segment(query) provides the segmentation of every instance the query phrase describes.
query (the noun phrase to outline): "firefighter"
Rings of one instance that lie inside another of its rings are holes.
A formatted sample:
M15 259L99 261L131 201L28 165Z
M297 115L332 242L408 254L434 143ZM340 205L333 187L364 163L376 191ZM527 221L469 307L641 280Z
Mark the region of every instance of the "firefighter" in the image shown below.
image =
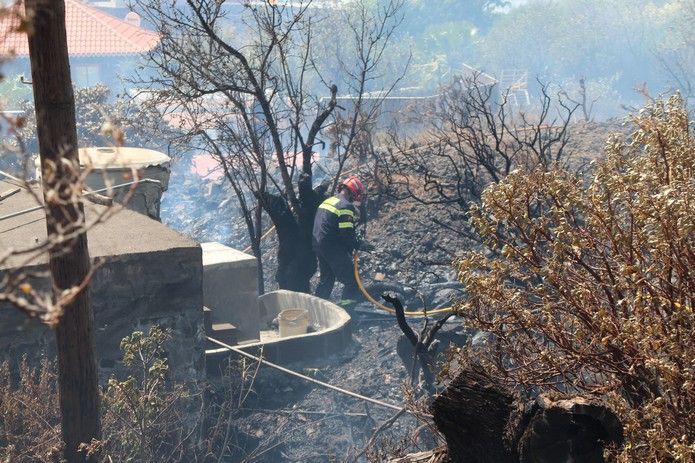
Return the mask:
M340 306L351 307L356 303L359 295L359 290L354 276L352 258L353 252L361 245L357 237L355 227L358 222L358 213L359 207L367 191L357 176L350 176L341 183L338 190L338 194L327 199L319 206L314 221L312 245L318 259L320 275L320 280L315 292L318 297L328 299L332 291L336 279L344 285ZM363 247L370 247L365 244Z

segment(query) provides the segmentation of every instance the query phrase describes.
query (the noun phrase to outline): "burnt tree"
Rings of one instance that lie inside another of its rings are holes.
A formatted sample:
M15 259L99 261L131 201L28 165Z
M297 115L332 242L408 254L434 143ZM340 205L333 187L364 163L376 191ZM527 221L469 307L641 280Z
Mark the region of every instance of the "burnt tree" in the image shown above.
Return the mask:
M418 134L406 136L396 132L390 134L389 148L376 153L374 162L375 180L386 194L399 201L408 201L427 207L428 215L440 231L452 237L448 251L453 255L461 240L480 240L468 222L470 207L480 203L482 194L488 185L499 182L516 169L552 168L556 164L566 164L571 154L567 147L570 140L569 125L578 105L568 100L562 95L553 96L548 85L540 83L540 95L536 104L525 112L519 110L496 85L486 84L477 74L470 78L457 80L443 90L438 100L425 109L421 119L429 121Z
M406 368L411 368L411 384L416 385L420 370L422 370L425 390L431 395L435 393L434 381L436 376L431 372L435 362L437 344L435 342L437 334L453 314L449 312L430 326L428 317L425 320L425 324L421 332L417 334L408 323L405 314L405 309L400 299L388 294L381 294L384 300L393 306L397 323L404 335L397 340L397 353Z
M363 114L361 97L350 109L337 107L338 88L360 96L369 91L380 91L385 97L392 87L379 72L384 53L398 24L402 0L390 0L376 6L362 0L335 11L336 18L322 17L310 2L259 2L236 5L243 10L231 12L232 4L213 0L136 0L143 12L161 35L160 45L149 54L148 64L155 72L140 79L138 83L150 86L148 105L176 115L189 148L213 155L235 195L259 269L259 289L263 292L261 240L271 221L276 230L279 244L277 281L280 288L306 292L310 290L309 280L316 270L316 259L311 246L311 232L316 207L335 188L314 185L313 163L322 131L335 120L337 111L345 111L352 125L343 138L335 168L329 172L330 181L340 177L346 160L352 155L354 141L362 135L357 114ZM347 57L334 58L332 49L337 27L345 28L339 49L349 50ZM230 24L231 13L241 18L241 24Z
M87 461L86 455L78 450L79 445L100 437L99 401L93 319L89 303L88 281L90 266L83 207L80 199L81 191L73 90L70 75L65 24L65 7L63 1L26 0L26 12L30 22L29 45L45 204L48 210L46 219L48 236L56 238L48 259L56 299L64 298L66 292L73 293L56 327L59 376L60 405L62 420L62 433L65 445L64 457L69 463Z

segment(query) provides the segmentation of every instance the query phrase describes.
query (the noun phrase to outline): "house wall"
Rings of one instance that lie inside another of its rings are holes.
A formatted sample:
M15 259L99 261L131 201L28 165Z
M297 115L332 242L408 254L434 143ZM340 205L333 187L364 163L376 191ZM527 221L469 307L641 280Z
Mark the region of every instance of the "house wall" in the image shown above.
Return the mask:
M181 382L202 381L205 374L205 361L204 357L205 337L203 320L202 281L202 257L200 248L192 246L146 253L128 254L109 258L96 272L91 286L92 306L94 311L97 354L101 382L105 381L111 373L121 377L124 373L119 346L122 338L137 330L148 332L153 325L172 328L173 340L166 346L171 379ZM25 355L32 364L37 364L43 358L55 359L54 332L36 320L30 320L14 308L0 305L0 358L16 363Z
M93 86L100 83L109 87L114 95L122 93L125 83L122 78L132 75L133 71L138 60L138 57L130 55L119 55L115 56L75 57L70 57L71 73L74 86L83 87Z
M114 95L121 93L124 86L122 77L131 74L138 59L136 56L120 55L116 56L103 56L87 57L79 56L70 58L70 65L72 82L75 87L89 87L100 83L109 87ZM6 81L19 81L19 76L23 75L26 81L31 81L31 69L28 57L18 57L3 64L3 73ZM3 108L7 109L17 109L15 108Z

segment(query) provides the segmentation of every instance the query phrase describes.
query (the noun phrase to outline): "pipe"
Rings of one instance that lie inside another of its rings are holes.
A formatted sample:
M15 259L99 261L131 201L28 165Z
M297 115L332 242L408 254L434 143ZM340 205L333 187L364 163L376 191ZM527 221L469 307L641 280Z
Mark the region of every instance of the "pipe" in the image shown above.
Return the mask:
M302 379L343 394L386 408L389 408L401 412L406 412L417 417L427 417L432 418L430 414L419 413L409 410L404 406L400 406L362 395L307 376L263 359L247 352L237 347L232 346L209 336L206 336L206 339L220 346L225 349L254 360L285 373ZM217 350L208 350L212 352Z
M161 184L160 180L146 178L145 179L128 182L109 187L107 187L94 191L82 194L85 196L89 196L107 191L113 189L121 188L127 186L140 183L150 183ZM44 205L39 205L33 207L11 213L0 217L0 221L16 217L21 215L39 210L44 208Z
M1 201L21 191L21 188L17 187L18 188L7 190L6 192L0 193L0 201Z
M22 184L24 184L24 181L8 173L1 170L0 171L0 175L1 175L9 179L13 180Z

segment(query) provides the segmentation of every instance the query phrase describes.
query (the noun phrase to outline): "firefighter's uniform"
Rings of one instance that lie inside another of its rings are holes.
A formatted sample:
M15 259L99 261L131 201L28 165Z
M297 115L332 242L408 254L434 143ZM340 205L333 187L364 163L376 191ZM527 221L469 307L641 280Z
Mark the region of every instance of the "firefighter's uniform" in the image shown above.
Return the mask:
M336 279L344 285L342 296L341 305L348 306L355 303L359 294L359 290L354 276L352 260L353 251L359 246L355 231L355 227L357 214L354 205L349 201L339 196L334 196L327 199L319 206L314 223L312 244L318 259L320 274L320 281L315 292L317 296L326 299L330 296Z

